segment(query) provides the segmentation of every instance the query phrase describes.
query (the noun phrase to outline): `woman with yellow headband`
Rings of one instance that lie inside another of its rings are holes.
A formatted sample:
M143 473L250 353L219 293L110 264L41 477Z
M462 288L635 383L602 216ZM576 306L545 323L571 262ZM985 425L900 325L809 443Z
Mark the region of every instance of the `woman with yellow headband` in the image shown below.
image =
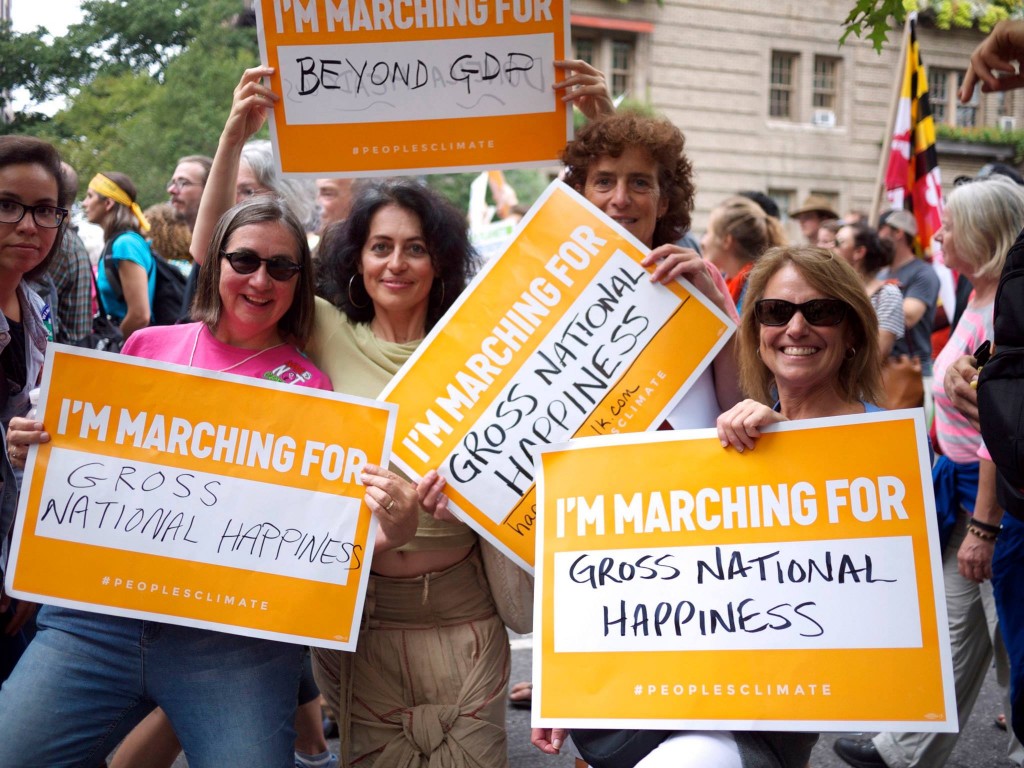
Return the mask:
M105 251L97 268L97 286L102 307L119 325L123 336L126 340L133 332L149 325L156 278L155 263L149 245L143 236L150 229L149 224L136 200L137 194L135 185L127 175L116 172L97 173L90 182L84 203L87 220L104 228ZM106 269L107 258L112 261L121 286L112 284Z

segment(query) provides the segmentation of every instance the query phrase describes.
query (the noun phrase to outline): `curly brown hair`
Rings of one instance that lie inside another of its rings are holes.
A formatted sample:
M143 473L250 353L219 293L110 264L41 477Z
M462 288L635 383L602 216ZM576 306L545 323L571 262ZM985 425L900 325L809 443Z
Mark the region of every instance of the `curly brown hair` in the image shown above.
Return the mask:
M168 203L159 203L148 208L143 212L151 226L148 236L151 242L153 249L166 259L192 261L190 251L191 233L184 215Z
M658 181L662 199L667 201L667 208L656 224L651 248L679 240L690 228L695 192L692 164L684 153L685 140L681 131L666 118L654 117L634 111L624 110L586 125L564 149L561 158L567 169L565 181L579 192L583 190L591 165L601 157L618 157L632 147L643 148L658 165Z

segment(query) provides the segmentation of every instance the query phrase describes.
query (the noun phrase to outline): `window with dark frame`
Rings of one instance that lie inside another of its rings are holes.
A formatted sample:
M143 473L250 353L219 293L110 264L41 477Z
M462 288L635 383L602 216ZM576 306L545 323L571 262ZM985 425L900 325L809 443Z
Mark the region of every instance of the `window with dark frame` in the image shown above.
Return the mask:
M770 74L769 110L769 116L774 118L791 119L796 118L794 99L798 54L788 52L772 51Z

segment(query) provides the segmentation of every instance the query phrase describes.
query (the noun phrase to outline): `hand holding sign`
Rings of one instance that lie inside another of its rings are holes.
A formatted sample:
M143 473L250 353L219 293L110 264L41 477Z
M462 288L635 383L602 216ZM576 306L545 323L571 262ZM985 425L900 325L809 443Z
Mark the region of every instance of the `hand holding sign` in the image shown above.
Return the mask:
M375 465L364 465L360 480L367 488L364 500L377 519L379 526L375 547L376 551L381 552L401 546L411 540L416 533L419 506L415 487L403 478L391 471Z
M17 469L24 469L26 462L29 446L49 442L50 436L44 429L43 424L37 420L20 417L13 417L10 422L7 433L8 454L13 467Z
M557 61L553 62L556 69L567 72L565 79L555 82L552 87L557 91L564 91L561 100L565 103L574 105L590 120L615 113L615 105L608 87L604 73L583 60Z
M268 78L274 75L275 71L272 67L259 66L245 70L239 83L234 90L231 109L221 138L236 142L244 142L256 133L266 120L268 114L280 97L262 82L263 78Z

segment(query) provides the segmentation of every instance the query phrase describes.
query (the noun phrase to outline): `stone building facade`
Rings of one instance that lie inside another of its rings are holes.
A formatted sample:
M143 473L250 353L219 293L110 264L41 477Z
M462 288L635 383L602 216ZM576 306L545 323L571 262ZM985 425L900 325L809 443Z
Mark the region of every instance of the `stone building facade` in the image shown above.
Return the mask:
M840 48L841 23L852 6L852 0L783 1L766 3L755 0L665 0L661 6L654 0L574 0L572 10L574 55L591 61L608 73L614 91L650 104L682 128L699 179L694 229L702 232L710 209L725 196L745 188L769 192L786 212L812 192L832 198L839 212L871 208L883 150L888 154L887 128L896 80L901 76L899 30L893 32L880 55L867 42L852 38ZM972 50L984 36L975 30L941 31L922 18L918 33L938 120L959 125L998 125L1024 128L1024 93L982 96L968 108L958 107L955 91ZM955 176L972 173L988 160L1013 158L1004 147L941 144L940 165L944 186L951 186Z

